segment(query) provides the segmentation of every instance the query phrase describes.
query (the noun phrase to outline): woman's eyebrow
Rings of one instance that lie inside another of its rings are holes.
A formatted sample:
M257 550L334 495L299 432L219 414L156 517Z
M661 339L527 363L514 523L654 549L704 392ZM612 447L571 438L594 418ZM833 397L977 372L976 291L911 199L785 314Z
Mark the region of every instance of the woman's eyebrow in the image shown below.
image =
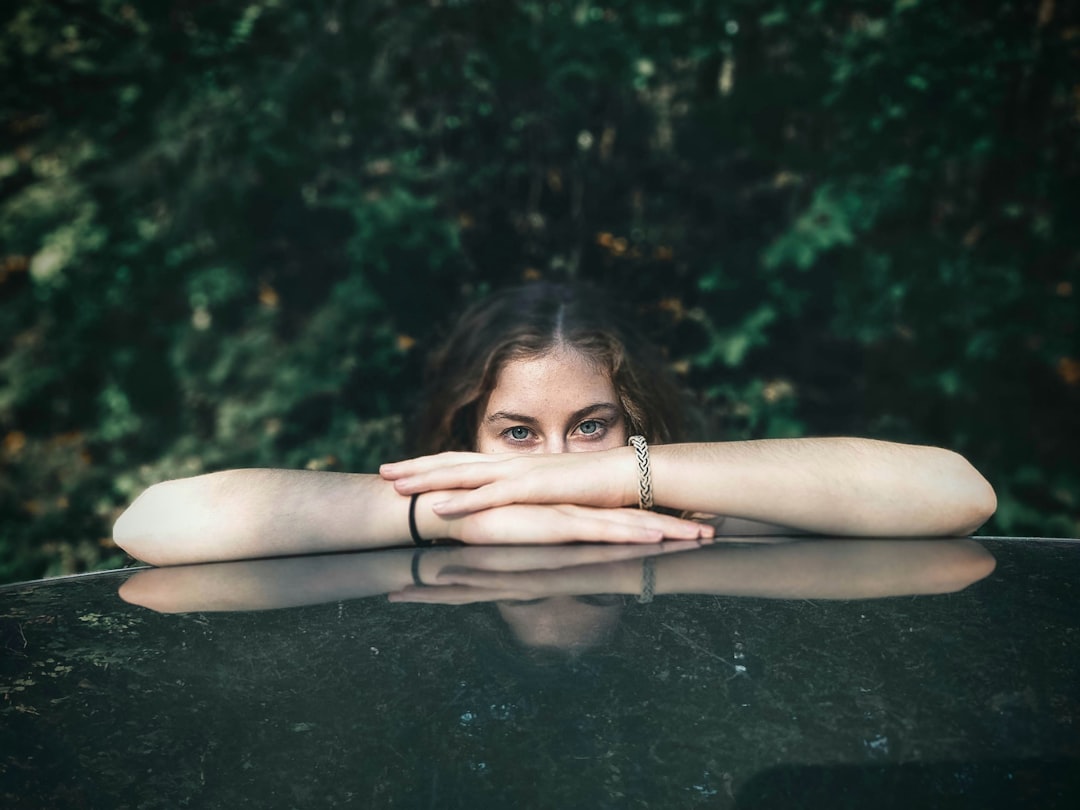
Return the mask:
M586 416L605 411L613 415L619 413L618 405L608 402L598 402L586 406L572 413L569 421L578 421ZM536 424L538 420L534 417L509 411L497 411L487 416L484 421L488 423L503 420L518 422L528 424Z
M498 411L487 416L484 421L488 423L503 420L532 424L536 424L537 420L532 417L507 411Z
M576 421L586 416L605 411L612 415L616 415L620 412L620 408L612 402L599 402L587 406L578 410L572 416L570 421Z

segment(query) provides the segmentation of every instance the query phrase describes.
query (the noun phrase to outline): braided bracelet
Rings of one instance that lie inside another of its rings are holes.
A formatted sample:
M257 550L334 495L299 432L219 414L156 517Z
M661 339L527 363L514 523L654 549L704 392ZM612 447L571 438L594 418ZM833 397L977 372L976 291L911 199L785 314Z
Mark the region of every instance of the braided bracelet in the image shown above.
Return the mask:
M645 510L652 509L654 504L653 499L651 475L647 442L643 436L637 435L629 437L629 445L635 447L639 478L639 508Z

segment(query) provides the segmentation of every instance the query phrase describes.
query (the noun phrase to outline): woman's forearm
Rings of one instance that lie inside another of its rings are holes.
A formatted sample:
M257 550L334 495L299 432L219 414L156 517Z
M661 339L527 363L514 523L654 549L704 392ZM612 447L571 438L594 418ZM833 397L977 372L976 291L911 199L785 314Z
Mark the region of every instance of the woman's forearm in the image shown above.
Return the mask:
M397 494L390 485L377 476L292 470L241 469L164 482L150 487L120 516L114 527L114 541L136 558L157 565L166 565L369 548L400 544L409 540L407 516L409 498Z
M677 509L709 512L824 534L879 536L934 536L970 534L992 514L997 505L992 487L963 457L944 449L849 438L824 438L655 446L650 449L654 497L658 504Z

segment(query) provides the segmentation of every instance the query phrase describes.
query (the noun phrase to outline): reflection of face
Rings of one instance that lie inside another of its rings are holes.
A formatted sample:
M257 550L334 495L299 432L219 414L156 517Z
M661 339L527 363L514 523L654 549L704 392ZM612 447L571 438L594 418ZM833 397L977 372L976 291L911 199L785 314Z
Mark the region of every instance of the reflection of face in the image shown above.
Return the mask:
M571 651L592 648L609 637L623 610L621 598L616 601L601 599L589 601L567 596L558 596L545 599L522 602L497 602L497 609L520 642L530 648L552 648Z
M576 452L609 449L625 445L628 437L625 418L609 375L588 358L573 349L558 348L548 354L509 362L498 373L495 387L488 398L478 427L476 448L480 452L534 452L547 453Z

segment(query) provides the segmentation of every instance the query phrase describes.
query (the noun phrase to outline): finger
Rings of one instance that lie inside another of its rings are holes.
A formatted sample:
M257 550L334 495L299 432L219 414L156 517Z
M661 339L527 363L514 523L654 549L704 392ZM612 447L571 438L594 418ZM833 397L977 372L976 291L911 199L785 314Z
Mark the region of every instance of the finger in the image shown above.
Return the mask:
M700 548L700 543L696 540L666 540L657 544L621 545L595 545L589 544L547 549L553 554L546 559L540 559L530 566L530 570L552 570L597 564L610 563L656 555L690 550Z
M597 517L581 518L579 531L585 533L575 539L591 540L595 542L618 543L659 543L665 538L662 530L640 525L619 522Z
M446 452L438 454L423 456L396 462L382 464L379 469L380 474L384 479L393 480L434 470L444 467L496 459L496 455L465 452Z
M700 540L665 540L658 548L658 553L662 554L675 553L679 553L700 548L702 544Z
M641 510L629 509L607 509L602 511L603 519L629 526L634 526L662 532L666 538L676 540L697 540L702 536L701 525L696 522L661 514ZM570 507L572 509L584 509L584 507Z
M386 594L388 601L398 603L437 604L458 605L501 600L522 597L518 591L475 588L463 585L450 585L435 587L406 587L399 591Z
M641 528L597 520L598 521L578 521L542 534L530 534L526 536L510 537L504 534L489 536L465 537L463 541L476 546L494 545L507 546L531 546L535 545L556 546L568 543L647 544L659 544L664 538L662 531Z
M436 576L435 580L439 588L463 587L476 588L482 588L488 590L508 590L517 578L519 584L529 576L529 572L515 572L485 571L474 569L460 569L455 571L447 571Z
M447 565L440 569L439 574L447 568L487 570L520 570L547 567L545 560L550 560L552 554L557 555L560 549L542 546L533 546L525 547L512 545L504 546L474 546L460 548L455 559L459 565Z
M713 528L695 521L657 513L643 512L639 510L628 509L620 511L630 519L640 520L649 527L660 529L666 536L672 539L699 539L713 536Z
M492 463L477 464L467 463L411 474L394 480L394 488L399 494L406 495L435 490L458 489L473 489L490 484L498 479L499 471ZM479 508L489 508L484 506Z
M468 514L520 502L543 502L534 499L516 496L513 486L500 481L494 481L489 477L476 477L469 483L461 483L454 486L438 486L429 481L424 482L426 489L470 489L470 491L461 493L433 505L432 510L438 515L445 518L461 517Z
M498 547L471 546L457 551L455 557L461 564L448 564L439 569L432 579L433 582L441 582L441 576L473 571L500 572L535 571L547 571L608 562L615 562L660 554L680 552L699 548L701 544L699 540L666 540L659 544L617 545L586 544L565 546L520 546Z
M665 552L663 548L650 546L600 546L588 544L569 546L521 546L491 547L475 546L462 549L457 556L458 564L451 564L441 567L433 579L437 580L439 575L473 570L494 572L543 571L632 558ZM697 547L698 543L694 541L675 541L689 548ZM664 542L664 547L673 544Z

